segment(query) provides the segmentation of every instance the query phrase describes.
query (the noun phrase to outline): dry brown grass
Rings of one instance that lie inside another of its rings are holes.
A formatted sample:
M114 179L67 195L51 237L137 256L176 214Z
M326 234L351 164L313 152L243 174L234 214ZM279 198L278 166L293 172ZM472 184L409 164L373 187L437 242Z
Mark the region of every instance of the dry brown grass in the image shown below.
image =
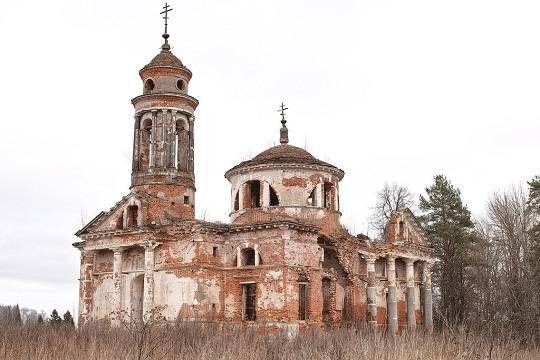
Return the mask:
M173 325L136 327L130 326L113 329L106 327L88 326L78 330L62 326L7 326L0 329L0 359L18 360L23 359L165 359L233 359L237 360L278 359L413 359L540 359L539 347L520 345L519 341L508 339L494 340L484 336L472 335L462 330L447 330L430 336L421 332L403 334L393 337L353 327L342 328L324 332L313 332L290 339L283 335L257 333L252 331L225 331L214 325L181 323Z

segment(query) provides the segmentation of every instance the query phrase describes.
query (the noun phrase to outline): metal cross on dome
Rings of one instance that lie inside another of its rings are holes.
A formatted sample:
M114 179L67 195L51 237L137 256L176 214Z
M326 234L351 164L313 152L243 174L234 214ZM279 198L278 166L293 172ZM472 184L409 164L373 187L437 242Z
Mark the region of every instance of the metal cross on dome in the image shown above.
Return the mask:
M284 126L286 122L285 117L285 110L288 110L287 106L286 108L285 106L283 102L282 101L280 109L278 111L282 117L282 118L281 122Z
M172 11L173 10L167 2L166 2L163 8L164 10L159 14L164 14L163 19L164 19L165 31L164 33L167 34L168 20L168 12Z

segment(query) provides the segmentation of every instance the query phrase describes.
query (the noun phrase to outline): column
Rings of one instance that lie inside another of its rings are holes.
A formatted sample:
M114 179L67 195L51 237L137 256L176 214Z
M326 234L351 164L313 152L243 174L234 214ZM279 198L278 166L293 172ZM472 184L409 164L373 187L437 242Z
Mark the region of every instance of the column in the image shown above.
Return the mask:
M415 329L416 327L415 305L414 301L415 297L415 291L414 284L415 286L414 275L414 259L409 258L405 258L406 268L406 277L407 291L406 295L407 303L407 323L409 329Z
M152 114L152 124L150 137L149 150L149 168L156 166L156 147L157 119L157 111L153 109Z
M314 206L319 207L323 207L324 201L324 194L323 183L321 182L316 185L315 198L315 202Z
M79 313L78 325L81 326L91 320L92 305L93 299L93 287L94 255L94 251L81 250L81 261L80 274Z
M143 318L145 322L153 320L153 316L152 311L154 308L154 251L156 247L160 244L154 241L147 241L142 244L145 250L145 259L144 282L143 307Z
M238 187L239 200L238 209L241 210L245 208L244 205L244 184L243 184ZM234 199L233 200L234 202ZM233 208L234 210L234 207Z
M259 256L258 247L259 247L258 244L255 244L254 247L255 256L254 263L255 266L259 266L260 263L259 258L260 260Z
M237 247L237 267L241 267L241 251L240 247Z
M376 287L375 266L375 262L378 257L371 255L365 257L367 265L367 296L368 318L368 322L369 326L376 330L377 327L377 310Z
M424 306L424 315L423 319L425 328L428 332L432 332L433 328L432 305L431 275L432 266L432 262L426 261L423 267L423 284Z
M270 206L270 187L269 183L265 181L261 181L262 193L262 207L266 207Z
M135 115L134 135L133 144L133 151L132 166L132 170L135 172L139 170L139 145L140 141L139 136L140 122L141 116L139 115Z
M194 124L195 118L193 115L189 117L189 135L190 133L189 140L189 157L188 168L188 172L193 173L194 173Z
M113 308L112 325L115 326L119 326L121 321L122 302L121 301L122 279L122 256L123 248L113 248L113 287L112 304Z
M395 256L389 255L386 258L387 277L388 283L388 296L387 300L388 318L388 332L391 334L396 334L398 330L398 326L397 303L396 294L397 290L396 285L395 258Z

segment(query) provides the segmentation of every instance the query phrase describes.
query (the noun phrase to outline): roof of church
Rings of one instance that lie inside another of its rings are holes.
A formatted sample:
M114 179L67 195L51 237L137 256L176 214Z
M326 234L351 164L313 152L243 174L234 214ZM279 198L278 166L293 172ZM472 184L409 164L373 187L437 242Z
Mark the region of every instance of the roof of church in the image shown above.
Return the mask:
M307 151L301 148L287 144L281 144L270 148L260 153L250 160L244 161L230 169L228 172L245 167L267 164L291 164L312 165L328 167L340 171L337 167L326 162L319 160Z
M162 49L159 54L154 57L151 62L144 67L145 68L161 66L179 67L183 68L184 66L180 59L175 56L170 50L166 49Z

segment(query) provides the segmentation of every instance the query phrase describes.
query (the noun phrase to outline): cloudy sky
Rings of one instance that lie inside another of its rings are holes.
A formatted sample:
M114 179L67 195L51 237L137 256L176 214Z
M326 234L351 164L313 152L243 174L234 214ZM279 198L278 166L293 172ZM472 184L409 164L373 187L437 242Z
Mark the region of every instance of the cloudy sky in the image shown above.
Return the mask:
M306 148L319 158L331 162L347 171L341 187L342 220L355 232L367 232L367 220L376 194L385 182L399 182L418 194L441 172L462 190L463 198L475 216L482 216L486 199L492 191L527 181L540 171L538 166L540 123L540 1L459 0L449 1L258 0L171 0L170 38L174 53L194 72L189 92L200 100L196 123L197 214L208 219L227 220L229 188L223 174L228 168L278 142L280 102L287 103L291 143ZM130 100L143 91L138 72L160 49L162 28L161 1L49 0L5 1L0 4L0 51L2 128L0 181L0 303L14 303L40 309L76 310L79 253L70 245L77 240L73 233L101 210L106 210L129 191L133 112Z

